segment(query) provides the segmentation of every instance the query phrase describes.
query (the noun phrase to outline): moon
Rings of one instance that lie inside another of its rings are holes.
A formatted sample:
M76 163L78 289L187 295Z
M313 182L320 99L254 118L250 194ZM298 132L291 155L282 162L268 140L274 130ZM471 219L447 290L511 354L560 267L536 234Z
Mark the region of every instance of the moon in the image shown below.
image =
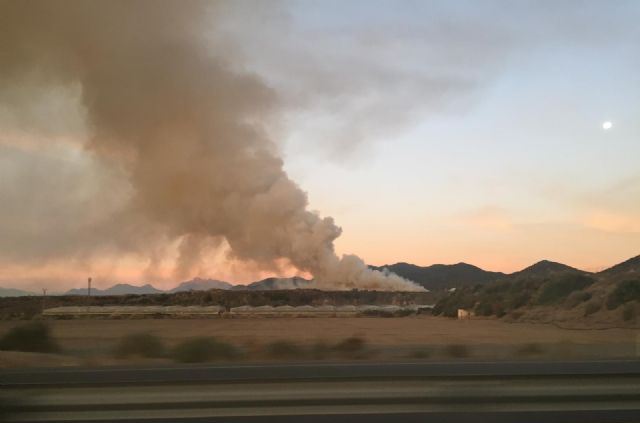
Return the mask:
M608 130L612 128L613 127L613 123L610 121L606 121L602 123L602 127L604 130Z

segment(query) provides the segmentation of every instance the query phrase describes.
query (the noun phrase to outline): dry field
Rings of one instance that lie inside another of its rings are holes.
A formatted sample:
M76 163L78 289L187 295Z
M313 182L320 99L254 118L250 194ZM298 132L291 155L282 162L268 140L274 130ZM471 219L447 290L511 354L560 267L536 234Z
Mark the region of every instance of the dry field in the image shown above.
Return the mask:
M464 356L470 358L525 358L536 356L541 358L566 357L582 358L635 356L640 333L630 329L588 330L568 330L546 324L510 323L494 320L459 320L427 316L412 316L401 318L274 318L155 320L55 320L49 322L53 335L66 353L78 357L108 357L109 353L123 336L134 333L150 333L161 337L169 347L191 337L210 336L249 350L255 350L274 341L286 340L304 347L320 342L332 344L354 336L364 339L377 359L393 359L423 356L433 359L447 358L447 349L454 345L465 345ZM0 336L20 322L0 321Z

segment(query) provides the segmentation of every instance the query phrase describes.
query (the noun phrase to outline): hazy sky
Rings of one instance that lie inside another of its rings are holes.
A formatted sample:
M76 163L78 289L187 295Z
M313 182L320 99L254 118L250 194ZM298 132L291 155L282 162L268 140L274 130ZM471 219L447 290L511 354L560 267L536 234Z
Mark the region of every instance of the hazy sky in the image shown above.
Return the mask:
M212 55L224 48L233 58L233 66L256 75L277 95L278 109L266 128L283 156L285 171L308 195L311 208L323 216L332 216L344 232L335 242L338 253L355 253L375 265L404 261L422 265L465 261L490 270L514 271L545 258L588 270L603 268L640 253L640 1L310 1L280 2L232 2L224 4L208 33ZM104 170L82 146L89 135L75 85L33 89L36 101L26 104L7 86L0 93L0 206L0 229L25 231L46 238L52 226L73 228L83 214L55 201L55 190L68 190L82 207L115 208L127 190L105 194L100 187L105 180L120 178L115 170ZM0 243L0 285L31 288L47 283L56 286L79 286L90 271L103 286L122 281L172 285L171 263L159 263L151 274L147 257L110 253L86 261L81 252L71 250L68 257L51 259L37 253L43 246L32 236L14 247ZM270 273L213 258L201 276L245 282ZM37 195L24 198L24 187L38 185ZM614 123L609 131L601 128L605 120ZM24 259L23 250L38 259Z
M356 251L373 264L407 261L419 264L469 262L493 270L514 271L544 257L588 269L603 267L640 253L640 26L640 2L476 2L309 2L294 3L289 28L265 41L288 60L271 61L269 49L253 44L248 51L263 50L256 61L278 80L283 68L309 66L309 73L286 78L282 85L318 86L305 108L293 111L288 126L286 168L309 193L312 207L335 217L345 230L337 245L343 251ZM610 119L614 127L605 132L600 125Z

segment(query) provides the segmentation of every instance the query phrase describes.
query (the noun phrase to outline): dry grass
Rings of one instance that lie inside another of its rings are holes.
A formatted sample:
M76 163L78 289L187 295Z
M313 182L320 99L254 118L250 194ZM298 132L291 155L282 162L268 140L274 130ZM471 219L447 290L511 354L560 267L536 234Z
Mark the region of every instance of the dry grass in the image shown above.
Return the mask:
M379 359L408 358L422 358L423 354L414 357L415 351L429 350L429 359L448 359L447 346L462 345L468 348L468 356L474 358L518 358L523 354L515 354L527 345L537 344L546 353L557 349L553 345L568 345L597 357L602 356L628 355L635 353L637 332L630 329L592 330L566 330L551 325L527 323L509 323L491 319L459 320L427 316L415 316L400 318L316 318L171 320L59 320L50 322L52 334L65 353L101 363L104 357L109 357L122 338L134 333L147 333L157 336L169 349L193 337L213 337L221 342L227 343L247 353L246 360L266 358L267 347L277 341L286 341L305 351L310 351L306 359L320 359L336 356L331 347L350 339L361 339L367 346L367 351L377 352L369 357ZM0 321L0 336L7 332L20 322Z
M631 329L589 330L574 331L561 329L551 325L527 323L507 323L492 319L460 320L426 316L416 316L392 319L374 318L333 318L225 319L187 320L56 320L49 322L53 335L64 350L91 345L98 347L114 345L124 336L134 333L150 333L161 338L170 345L191 337L204 336L214 336L218 339L236 344L255 343L270 343L284 337L303 345L312 345L320 340L330 343L336 343L353 336L364 338L369 344L383 346L430 344L514 344L555 342L565 340L580 343L600 343L629 341L630 337L635 338L637 331ZM0 321L0 337L22 322Z

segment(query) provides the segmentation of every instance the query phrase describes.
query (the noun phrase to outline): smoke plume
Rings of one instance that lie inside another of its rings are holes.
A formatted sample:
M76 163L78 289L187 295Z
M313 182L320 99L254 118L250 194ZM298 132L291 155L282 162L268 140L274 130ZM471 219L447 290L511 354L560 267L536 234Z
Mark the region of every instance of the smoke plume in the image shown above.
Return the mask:
M337 257L333 244L341 231L330 216L323 218L307 209L307 195L285 174L282 161L264 129L278 111L278 96L256 76L242 71L234 60L233 51L211 51L205 35L215 21L215 4L196 1L98 1L70 0L62 1L0 1L0 95L10 87L24 87L26 92L33 92L33 87L78 86L88 129L86 148L100 165L120 170L126 177L131 192L124 207L112 216L110 222L118 222L121 229L112 233L120 245L135 244L142 226L161 233L163 239L180 242L177 268L185 269L202 259L203 248L226 240L234 258L267 267L284 259L300 271L312 273L319 288L336 289L423 290L419 286L394 275L371 271L358 256ZM10 105L11 99L0 97L0 101ZM116 194L104 191L104 198ZM108 237L108 230L100 238Z

